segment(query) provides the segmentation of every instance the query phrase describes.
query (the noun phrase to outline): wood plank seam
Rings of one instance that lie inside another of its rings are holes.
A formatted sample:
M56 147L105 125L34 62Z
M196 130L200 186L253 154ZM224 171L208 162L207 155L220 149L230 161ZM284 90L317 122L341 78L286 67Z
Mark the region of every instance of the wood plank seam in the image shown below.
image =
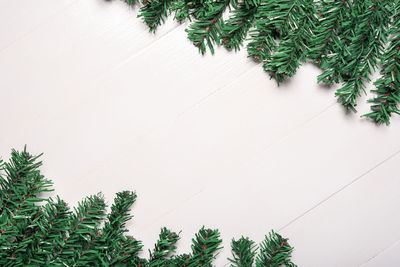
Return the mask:
M257 64L236 77L232 80L224 85L224 86L218 88L204 97L200 100L198 102L194 103L185 109L173 119L169 121L165 121L162 125L156 126L143 133L134 138L137 139L143 138L153 133L161 131L167 127L172 123L180 118L184 114L185 114L196 107L196 106L200 106L203 103L210 97L219 91L223 90L230 85L234 83L239 79L246 75L248 73L255 69L258 65L259 64ZM87 174L83 177L83 179L91 174L97 166L94 167L88 170ZM193 195L189 196L189 200L190 199L199 194L205 189L203 187L201 190ZM171 212L177 209L176 208L172 208L170 211ZM160 218L163 218L165 214L160 216ZM103 160L106 161L106 159Z
M329 105L315 115L310 118L301 124L295 127L282 137L275 141L275 142L268 146L269 147L261 152L266 152L269 148L283 141L302 128L313 121L326 112L331 108L336 105L340 105L336 102L334 102ZM172 208L167 211L169 212L166 212L154 219L154 223L150 224L145 227L141 228L146 230L148 226L150 226L159 221L165 217L172 212L176 210L191 199L203 193L208 187L206 186L202 188L197 192L193 194L186 199L180 202ZM246 162L248 162L255 157L249 157L248 159L242 162L243 166ZM400 152L400 150L394 154L389 157L395 156L395 154ZM368 172L374 170L372 169L367 172L362 175L369 173ZM278 232L284 228L280 228L277 232ZM223 87L225 87L229 85L228 83L227 85ZM376 165L377 168L380 165ZM148 132L146 135L149 134Z
M49 15L46 19L24 33L8 43L7 45L0 49L0 55L6 50L17 42L22 40L24 39L31 34L37 31L37 30L48 22L56 16L63 13L67 9L71 6L75 4L78 0L72 0L71 2L53 13L54 14Z
M278 232L281 231L300 219L304 216L308 214L315 209L331 199L333 197L337 195L359 181L365 176L371 172L384 164L399 154L400 154L400 150L398 150L392 154L369 169L347 184L343 186L339 189L331 194L327 197L322 200L292 220L288 223L278 229Z
M103 82L107 79L107 75L116 71L121 67L126 64L132 59L133 59L141 54L154 44L160 41L164 38L171 34L178 28L182 26L183 25L179 25L170 30L165 33L161 34L159 38L155 39L151 43L135 52L134 54L125 59L120 63L117 64L113 67L109 69L105 72L99 74L97 79L96 80L91 82L91 87L95 87ZM85 99L79 99L81 100L76 102L71 106L71 110L79 106L84 103L87 99L83 98ZM49 118L49 120L56 120L57 117L63 114L54 113L52 117Z
M286 133L272 143L266 146L266 147L244 161L245 164L255 158L259 154L265 153L267 151L272 147L282 142L294 134L298 131L305 127L319 117L330 110L332 108L337 105L339 105L339 103L335 100L336 101L332 101L326 106L321 110L303 122L295 126Z
M134 53L123 60L119 63L115 65L107 71L104 75L111 73L117 70L128 63L129 62L133 59L139 56L155 45L160 41L165 38L169 35L175 32L175 31L183 26L184 26L184 24L180 24L166 32L166 33L161 34L156 40L148 44L147 46L140 49ZM100 78L99 82L104 80Z
M241 78L255 69L255 67L259 67L262 63L258 63L253 66L252 66L244 72L239 75L233 79L229 81L224 85L217 88L203 97L198 101L189 107L187 108L177 115L175 120L177 120L193 109L202 105L204 104L202 103L207 103L207 100L218 92L223 91L228 87L233 84L239 79Z
M363 266L367 264L376 258L377 258L382 255L388 250L394 247L399 244L400 244L400 239L396 241L387 247L380 251L376 254L364 262L365 263L360 264L360 266Z

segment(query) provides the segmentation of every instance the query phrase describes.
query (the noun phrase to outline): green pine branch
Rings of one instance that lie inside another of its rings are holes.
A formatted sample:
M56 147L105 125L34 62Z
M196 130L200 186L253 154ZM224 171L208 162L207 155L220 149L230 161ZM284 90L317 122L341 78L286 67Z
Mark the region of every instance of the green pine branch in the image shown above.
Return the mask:
M243 43L246 38L248 32L254 21L255 15L257 13L257 9L260 3L260 0L253 0L251 1L244 1L237 4L231 12L230 18L223 23L221 29L221 35L222 43L226 48L230 50L234 49L235 51L239 50Z
M241 237L239 240L232 239L232 243L231 243L233 259L227 259L232 263L230 267L252 267L253 265L256 254L257 247L254 242L248 238Z
M356 111L357 99L362 93L365 93L365 83L370 81L370 76L376 68L383 51L384 45L387 41L387 28L390 16L387 11L388 1L363 0L353 1L354 9L354 20L355 24L354 35L350 37L351 43L347 48L348 52L345 58L345 64L342 65L342 70L343 86L337 90L336 95L340 103L345 107L346 111Z
M46 262L50 262L54 260L54 255L58 255L62 248L61 243L68 238L68 231L70 228L71 212L66 203L57 196L55 201L50 197L47 204L43 207L35 218L35 222L39 227L40 231L38 231L39 240L34 249L38 252L33 254L34 256L31 262L40 265L44 264Z
M171 261L171 260L170 256L175 252L176 248L176 244L179 239L179 235L174 232L171 231L164 227L161 230L158 240L152 253L151 251L150 254L149 266L154 267L160 267L168 265Z
M126 0L129 4L140 3L140 15L153 33L164 22L168 15L174 14L174 19L180 22L190 19L191 23L186 30L189 39L204 55L208 49L214 54L216 45L223 45L229 50L239 50L247 38L248 42L246 46L249 57L258 62L262 62L264 68L279 84L295 74L300 65L308 59L321 67L322 71L317 80L327 84L342 83L342 87L336 91L336 97L347 111L355 111L359 96L364 93L366 85L370 80L370 76L379 66L383 64L382 78L376 82L377 89L371 91L378 96L370 100L372 112L365 115L376 122L389 124L391 115L399 113L398 106L397 80L396 75L390 74L390 69L397 70L392 66L396 61L387 56L394 51L384 48L389 45L388 36L397 34L399 26L395 22L399 20L395 15L398 9L398 1L351 0L252 0L246 1L228 0ZM229 18L224 21L222 17L228 7L232 7ZM396 42L390 39L391 44Z
M321 0L316 4L317 14L317 21L315 26L312 30L312 35L308 47L310 47L306 56L319 65L323 66L328 65L332 65L326 61L328 61L327 55L337 52L337 48L343 47L343 41L338 36L345 35L349 28L348 22L351 14L351 3L347 0L340 1L332 0Z
M109 215L107 215L107 220L105 223L102 231L105 239L108 240L113 240L121 238L126 231L125 227L126 223L134 216L130 215L130 210L135 201L137 197L136 193L128 191L123 191L117 193L112 206L111 207L111 211Z
M80 202L71 217L70 222L70 228L68 231L68 237L62 241L58 240L60 244L60 251L55 262L69 266L73 265L80 266L84 266L91 263L96 257L96 251L93 247L95 239L99 230L100 223L101 223L105 216L105 207L106 207L103 196L100 193L86 198Z
M390 118L392 113L400 114L400 111L398 107L400 102L400 1L396 0L391 7L392 19L393 23L390 27L388 34L390 35L389 43L382 58L382 64L381 77L374 83L377 89L371 91L377 95L377 96L368 101L373 104L371 108L372 112L364 115L364 117L368 117L380 124L383 123L390 125Z
M8 210L17 208L20 214L24 214L26 212L30 212L29 207L32 207L32 201L41 201L44 199L37 199L38 194L52 190L47 189L52 185L51 182L43 177L38 169L42 164L42 162L35 162L41 155L34 157L29 154L25 148L22 152L18 152L12 149L10 163L4 163L3 167L6 174L7 179L0 178L1 198L5 200L5 206L0 206L0 210ZM27 209L23 209L23 207L27 207ZM24 201L28 199L28 202Z
M132 5L139 2L139 0L124 0L130 5Z
M41 198L40 193L51 191L51 181L44 178L38 169L42 163L38 160L40 156L31 156L24 148L23 152L12 150L11 157L8 163L0 162L0 266L82 266L154 267L158 266L185 267L210 266L220 250L222 241L218 230L213 230L202 227L192 240L191 253L187 254L175 255L179 235L163 227L157 242L148 260L139 256L143 248L143 243L131 236L126 235L126 222L131 219L130 210L136 199L136 193L129 191L124 191L117 193L109 213L105 211L106 205L102 194L97 194L86 198L71 212L67 204L58 197L52 198ZM288 246L286 240L272 232L262 245L257 261L261 263L270 258L272 262L289 264L290 253L292 248ZM229 259L233 266L251 266L256 256L256 247L253 241L243 237L237 241L232 240L232 247L233 259ZM256 265L260 266L279 266L277 265Z
M291 255L293 248L288 244L288 240L273 231L270 232L269 236L265 236L265 240L260 244L260 251L256 259L256 267L270 267L287 266L292 267L297 266L291 262Z
M143 246L142 242L130 236L122 236L116 243L113 253L109 256L111 257L110 261L112 266L143 266L143 267L148 265L148 261L139 257L139 254L142 250Z
M192 17L195 18L198 16L198 13L200 9L206 1L207 0L177 0L172 2L171 10L175 13L174 17L177 21L182 22L185 20L192 20Z
M134 217L130 214L130 210L136 199L136 193L128 191L123 191L117 193L112 206L111 207L111 212L107 215L107 219L104 224L102 230L97 233L96 232L95 245L93 245L103 251L103 254L107 254L111 260L112 264L123 263L128 262L132 263L137 261L138 255L142 248L143 247L140 241L136 240L132 237L127 237L124 235L127 231L125 223ZM102 258L100 254L98 258Z
M159 26L165 22L165 20L169 14L167 13L170 11L172 0L145 0L147 1L143 1L143 5L140 9L138 17L142 17L144 22L146 23L149 28L151 32L155 32L158 26Z
M272 77L276 79L278 83L283 82L286 77L292 77L296 72L302 61L304 61L307 53L308 42L311 36L311 31L314 21L315 5L313 4L313 0L289 0L285 1L281 0L276 0L273 8L269 11L269 15L273 27L277 29L282 39L279 44L274 50L274 52L265 57L263 66L265 70L269 72Z
M211 266L212 260L216 257L219 250L223 248L220 246L222 242L220 238L220 234L218 230L207 229L203 226L196 235L194 239L192 239L192 253L188 260L187 267L202 266Z
M40 193L51 191L50 187L52 183L43 176L38 169L42 163L36 161L41 155L34 157L27 152L26 148L21 152L12 149L10 161L2 166L6 177L0 176L0 198L1 228L0 233L1 237L0 258L5 258L5 264L17 264L24 265L29 264L32 260L36 244L40 242L42 236L35 234L41 229L41 225L35 223L40 212L40 207L35 203L40 203L46 200L38 197Z
M190 24L189 28L185 30L188 34L188 39L196 46L197 46L201 54L205 54L208 47L213 55L214 51L214 45L220 45L220 40L221 30L223 23L221 16L230 3L230 0L207 0L203 5L198 11L197 15L194 22Z
M323 71L323 73L318 76L318 83L323 82L330 85L334 83L338 83L343 81L346 75L343 71L343 67L347 65L347 58L349 54L348 48L351 43L351 39L354 34L354 24L358 15L354 14L355 10L351 1L345 0L341 2L336 1L332 2L325 2L319 15L320 19L316 28L310 44L309 55L314 62L318 63ZM321 45L324 41L320 36L326 36L329 42ZM322 53L320 58L317 53Z
M249 33L249 42L247 45L247 51L249 56L257 62L263 61L269 56L276 47L276 43L275 38L279 37L279 34L276 29L274 24L274 20L270 16L271 11L276 8L275 1L261 0L258 7L255 15L255 19L253 25L253 29Z

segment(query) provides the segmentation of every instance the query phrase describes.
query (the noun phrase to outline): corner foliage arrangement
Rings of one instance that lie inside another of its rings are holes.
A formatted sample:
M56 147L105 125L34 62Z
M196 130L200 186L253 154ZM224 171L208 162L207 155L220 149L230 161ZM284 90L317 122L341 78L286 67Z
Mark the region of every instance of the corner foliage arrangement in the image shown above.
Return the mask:
M65 202L58 197L54 198L42 198L40 193L52 191L52 182L44 177L38 169L43 163L36 161L40 156L32 156L25 149L21 152L12 150L11 157L8 163L0 162L0 266L133 266L142 267L149 266L160 267L164 266L179 267L212 266L212 262L222 247L219 230L201 228L192 240L191 252L183 255L175 255L176 245L180 235L166 228L162 228L157 242L146 260L139 255L143 247L142 242L126 234L125 223L133 217L129 213L137 195L129 190L117 193L108 215L105 210L106 204L101 194L90 196L81 201L72 212ZM243 267L264 267L295 266L290 259L293 248L288 244L287 240L271 230L259 247L248 238L243 237L238 240L232 240L232 259L228 259L232 266Z
M207 49L214 53L214 45L222 45L231 50L239 50L247 38L247 54L256 61L261 62L263 67L279 84L295 74L301 63L309 60L321 67L323 73L318 76L318 81L328 84L341 83L341 88L337 90L336 96L347 112L356 111L357 99L363 93L372 73L381 65L381 76L375 83L374 98L368 100L371 104L371 112L362 116L370 118L376 122L389 124L391 115L400 113L398 106L400 97L400 0L246 0L126 0L130 5L141 4L139 15L153 32L171 13L177 21L191 20L191 24L186 30L189 38L203 55ZM223 14L228 8L230 12L229 19L223 19Z

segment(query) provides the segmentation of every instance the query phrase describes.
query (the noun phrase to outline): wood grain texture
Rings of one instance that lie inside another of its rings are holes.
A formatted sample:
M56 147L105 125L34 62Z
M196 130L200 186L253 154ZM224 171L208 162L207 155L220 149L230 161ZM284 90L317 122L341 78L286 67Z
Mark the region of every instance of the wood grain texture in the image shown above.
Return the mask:
M117 191L125 189L136 190L139 196L130 230L138 238L144 241L146 252L156 240L161 226L183 231L178 252L188 252L192 236L203 224L221 229L225 248L216 261L216 266L226 266L230 239L245 234L259 243L271 228L288 237L295 250L294 261L303 266L398 266L399 208L400 119L394 116L391 127L379 127L355 114L347 116L334 98L334 87L326 88L316 84L316 77L320 71L310 64L303 65L295 77L280 87L255 63L248 59L245 50L233 54L219 47L214 55L200 56L196 48L186 39L185 24L180 25L170 19L153 35L137 17L138 8L131 8L121 1L84 0L24 2L0 0L0 22L11 27L0 27L0 104L3 114L0 118L0 155L6 159L12 146L20 150L25 143L33 153L44 152L44 174L55 182L56 191L68 202L75 205L83 196L102 191L110 202ZM361 97L359 114L367 112L366 97Z
M385 248L382 252L378 253L371 258L365 263L361 266L366 267L370 267L391 266L397 266L400 261L400 241L396 241L392 246Z
M20 0L17 4L12 1L2 0L0 3L1 16L0 17L0 24L2 29L0 37L0 52L10 46L18 40L23 38L27 35L47 22L52 21L53 18L67 6L71 4L75 0L58 0L60 1L44 0L33 1L27 0Z

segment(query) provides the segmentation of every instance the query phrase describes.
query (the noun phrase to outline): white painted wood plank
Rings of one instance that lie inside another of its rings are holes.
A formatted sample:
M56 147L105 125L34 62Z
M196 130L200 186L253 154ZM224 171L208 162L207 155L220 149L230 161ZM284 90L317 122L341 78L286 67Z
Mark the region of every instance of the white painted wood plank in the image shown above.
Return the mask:
M383 267L381 266L390 267L396 267L399 265L400 261L400 241L398 241L383 251L379 253L372 258L370 259L365 263L360 266L367 267Z
M29 114L30 119L12 128L7 128L1 133L6 136L14 134L50 118L60 113L69 112L74 104L81 101L88 87L97 87L103 76L131 56L136 54L179 25L171 19L160 28L156 35L149 33L147 28L137 16L137 12L122 1L84 0L78 0L58 15L50 22L43 25L30 35L9 47L0 54L0 87L5 91L0 100L1 108L7 111L8 116L0 117L0 123L4 125L10 124L14 121L21 121Z
M284 88L276 88L275 82L268 79L262 70L258 66L226 87L205 99L198 105L183 113L162 128L142 137L137 141L121 141L122 145L113 149L120 152L118 157L111 156L88 177L87 184L102 177L106 182L110 173L106 170L117 164L129 165L121 157L134 163L135 168L141 169L140 174L147 172L150 177L161 183L166 182L165 186L159 186L159 191L144 179L133 183L140 191L153 193L148 196L142 196L150 199L136 212L144 212L143 218L139 219L138 225L147 225L158 216L165 213L179 203L197 193L204 185L208 181L231 172L235 165L239 164L264 148L272 144L284 135L313 117L317 113L322 111L332 104L332 99L326 96L330 93L322 89L316 85L311 89L307 86L298 87L297 83L304 84L298 81L316 71L312 66L304 68L294 82ZM296 100L301 108L296 112L289 108L281 108L289 105ZM161 203L151 201L155 194L162 198L167 198ZM180 186L170 188L168 192L163 190L172 181ZM160 211L149 216L145 211L149 209ZM271 116L276 110L280 110L280 116ZM313 95L313 102L308 100ZM173 198L167 197L174 194Z
M160 226L166 225L176 230L183 230L179 251L189 251L191 237L203 224L221 229L226 247L216 265L223 266L229 253L229 239L244 234L259 242L270 228L280 229L350 183L400 149L399 131L400 121L394 117L391 127L378 127L355 116L345 117L342 108L334 104L333 91L320 88L315 83L317 72L311 65L302 68L293 80L279 89L258 66L246 59L245 50L235 55L219 48L216 55L201 57L187 39L182 26L174 30L178 26L170 19L154 37L136 16L137 12L120 1L78 0L48 22L44 23L0 52L0 88L4 88L0 103L4 116L0 117L0 155L7 158L10 146L21 148L26 143L32 152L45 152L44 173L54 181L58 193L71 205L88 194L103 191L110 202L118 190L137 189L139 197L131 230L149 249L156 240ZM357 262L366 255L374 256L388 244L393 229L389 227L376 247L365 242L354 255L349 256L349 263ZM296 248L296 259L303 263L311 254L289 230L307 218L311 211L284 230ZM334 241L328 255L353 249L350 245ZM325 217L329 210L319 212ZM315 210L325 210L320 204ZM387 209L397 208L396 203ZM360 113L367 111L363 105ZM362 229L362 219L358 225Z
M109 157L82 181L84 189L96 183L92 192L103 190L111 176L118 176L119 183L108 185L106 192L110 194L127 187L139 190L139 204L135 210L135 229L142 229L152 223L151 231L139 231L139 235L147 244L151 244L156 240L160 223L156 219L187 200L204 188L213 179L224 177L229 180L231 172L238 170L235 166L278 140L309 120L332 104L331 92L316 85L308 86L307 79L315 76L317 71L309 64L286 86L277 89L275 82L267 79L265 74L258 66L218 92L204 100L197 106L185 112L165 127L144 136L137 141L126 141ZM185 230L184 238L189 242L192 235L199 227L197 222L189 220L186 224L183 220L170 225ZM213 202L206 199L216 197L211 194L205 196L204 204L216 209ZM210 217L204 216L200 223L208 223L211 219L213 224L218 223ZM290 107L293 102L299 103L295 110ZM280 116L271 116L276 110L280 110ZM219 184L219 190L225 190L226 185ZM229 241L230 235L224 235L225 239ZM179 248L188 248L189 243ZM112 166L125 166L117 169ZM222 229L227 230L225 224ZM298 86L299 83L307 86Z
M299 266L359 266L378 252L391 245L400 238L400 216L398 212L400 208L400 177L398 173L398 167L400 163L400 153L381 166L373 170L352 185L330 199L282 231L283 234L290 236L293 244L296 248L295 257ZM375 266L398 266L399 262L396 258L392 258L388 255L387 261L383 260L386 264Z
M32 115L39 113L32 122L32 125L16 125L22 128L27 127L24 131L9 129L2 134L8 138L8 142L20 147L27 142L35 151L46 151L45 160L50 166L47 173L55 180L61 193L74 203L89 191L83 186L79 193L67 186L72 176L79 181L104 164L111 158L124 160L121 152L127 151L127 144L141 145L140 136L174 121L177 116L197 103L208 95L222 87L247 71L256 64L246 58L245 53L232 54L220 48L216 56L200 57L196 48L189 45L184 30L175 30L134 57L128 59L103 77L101 82L86 88L80 86L89 80L78 81L79 87L67 92L65 86L53 93L50 85L42 89L43 99L34 99L38 101L45 101L56 110L56 114L46 113L49 107L31 103ZM74 155L68 163L58 160L66 155ZM9 93L15 100L21 93ZM10 117L3 125L12 124ZM20 87L23 94L30 92ZM121 179L118 185L125 185ZM2 144L4 151L9 148ZM103 189L108 187L103 183ZM103 181L108 182L110 177ZM28 109L24 107L24 113Z
M21 0L17 1L9 0L4 0L0 2L0 23L1 27L0 42L0 52L17 40L24 37L27 34L34 30L40 25L55 16L75 0L59 0L55 1L51 0Z
M394 118L391 128L379 127L365 121L358 121L340 116L342 108L337 104L306 125L250 159L244 164L233 164L227 172L221 174L216 167L213 177L199 177L194 171L187 183L192 183L193 188L198 189L198 194L193 196L189 201L182 201L177 208L171 208L158 220L154 220L152 224L145 226L146 230L141 230L145 238L151 239L159 225L167 225L186 230L185 234L191 236L200 223L212 226L221 226L225 237L239 236L239 234L246 234L260 242L264 234L272 228L279 229L355 179L400 149L400 142L397 138L400 126ZM230 250L225 250L216 265L223 263ZM183 244L189 245L190 239L184 239ZM229 247L229 240L225 240L225 247ZM305 256L310 255L308 251L301 255ZM351 249L350 244L346 249Z

